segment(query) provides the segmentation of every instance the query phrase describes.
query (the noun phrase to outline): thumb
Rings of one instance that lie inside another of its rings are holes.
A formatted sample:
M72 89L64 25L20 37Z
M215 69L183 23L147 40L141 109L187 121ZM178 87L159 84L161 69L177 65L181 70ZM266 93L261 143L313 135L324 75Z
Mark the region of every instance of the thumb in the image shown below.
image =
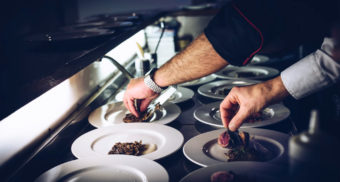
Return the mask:
M231 120L229 124L229 126L228 126L231 131L235 131L241 126L245 119L247 119L251 114L251 112L247 109L244 107L240 107L240 108L233 118Z
M145 111L150 103L153 99L154 98L145 98L147 99L143 99L141 102L140 107L140 111L143 112Z

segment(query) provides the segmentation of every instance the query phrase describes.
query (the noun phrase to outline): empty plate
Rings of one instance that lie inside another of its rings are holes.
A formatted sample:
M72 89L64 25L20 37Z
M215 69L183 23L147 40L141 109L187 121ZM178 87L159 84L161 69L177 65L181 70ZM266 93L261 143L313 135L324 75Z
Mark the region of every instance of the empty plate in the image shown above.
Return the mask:
M72 154L78 158L97 157L107 156L109 152L116 142L136 142L142 141L142 144L156 145L156 150L150 153L140 156L146 158L153 160L159 159L167 156L175 152L182 146L184 139L182 134L177 130L171 127L164 125L152 123L131 123L127 124L122 124L109 127L105 127L93 130L84 134L76 139L73 143L71 148ZM112 155L121 155L119 154L109 154Z
M287 108L282 104L275 104L267 107L260 112L261 114L260 119L259 117L257 121L248 122L244 122L241 126L241 128L257 127L261 127L274 124L282 121L286 119L290 114L290 110ZM210 104L204 105L198 108L194 111L194 118L200 122L212 126L216 127L220 127L222 128L223 126L220 114L219 107L221 102L215 102Z
M234 173L237 179L244 179L244 181L256 181L267 182L286 181L288 174L287 169L282 166L267 163L259 162L235 162L231 163L225 163L214 165L207 167L198 169L192 172L183 178L182 178L180 182L210 181L211 177L215 172L222 171L226 171L230 172L230 171Z
M217 99L224 99L228 94L231 89L235 86L243 86L252 85L258 83L260 83L260 81L250 80L220 80L222 81L217 81L209 83L203 85L198 88L198 92L199 94L210 98Z
M189 140L185 144L183 148L184 156L191 161L196 164L204 167L227 162L229 163L225 155L225 153L230 149L223 148L218 145L217 139L221 133L225 131L225 129L220 129L201 134L194 137ZM260 154L263 158L262 161L270 162L287 163L287 149L289 137L287 134L282 133L271 130L260 129L256 128L244 128L239 131L245 131L249 133L250 137L250 143L255 143L261 148L266 148L261 150Z
M91 125L98 128L103 127L112 126L125 123L123 120L126 114L130 113L125 107L123 103L124 102L112 102L98 108L91 113L88 118L89 121ZM180 115L181 111L181 110L176 104L170 103L165 103L161 108L160 110L156 111L152 117L151 118L150 122L154 122L160 124L167 124L175 120ZM126 124L130 124L132 123L128 123Z
M215 74L218 78L227 79L238 79L236 80L244 79L259 80L268 79L273 77L279 74L279 71L276 69L267 67L259 66L245 66L241 67L231 66L229 65L223 69L215 73Z
M82 182L92 182L96 181L105 182L128 182L132 181L141 182L150 182L169 181L169 177L167 171L159 164L151 160L134 156L120 155L115 156L111 156L99 158L93 158L81 159L75 160L61 164L47 171L40 176L34 181L39 182L59 182L63 181Z
M209 75L205 77L204 77L191 81L180 84L178 85L181 86L193 86L200 85L206 83L207 83L216 79L216 76L214 75Z

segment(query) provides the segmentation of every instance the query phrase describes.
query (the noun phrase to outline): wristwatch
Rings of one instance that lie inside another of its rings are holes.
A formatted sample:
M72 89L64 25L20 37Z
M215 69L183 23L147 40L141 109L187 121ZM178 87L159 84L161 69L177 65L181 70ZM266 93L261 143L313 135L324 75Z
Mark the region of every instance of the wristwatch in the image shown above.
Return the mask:
M144 81L145 85L153 91L157 93L161 93L162 91L166 89L166 87L164 88L163 86L163 88L156 84L153 79L154 74L157 70L158 69L154 68L152 69L148 72L144 78Z

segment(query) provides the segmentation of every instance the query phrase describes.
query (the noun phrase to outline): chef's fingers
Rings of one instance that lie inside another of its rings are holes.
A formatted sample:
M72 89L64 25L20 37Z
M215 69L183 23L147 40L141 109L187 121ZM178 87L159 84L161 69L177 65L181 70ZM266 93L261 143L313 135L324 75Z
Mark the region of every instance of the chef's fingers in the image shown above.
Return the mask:
M128 104L128 108L131 113L137 117L139 117L139 114L136 110L134 104L134 98L129 98L128 100L127 98Z
M124 93L123 102L125 107L129 110L128 101L128 97L126 93Z
M145 111L152 100L151 98L145 98L147 99L143 99L141 102L140 107L140 111L143 112Z
M247 107L241 106L235 115L231 120L228 126L231 131L235 131L241 126L244 121L245 120L251 115L251 111Z
M235 113L234 110L235 106L236 106L239 104L233 100L235 99L230 95L228 95L222 102L220 105L220 112L223 126L227 129L231 119Z
M152 100L158 96L158 94L156 94L152 96L144 99L141 101L140 107L140 111L143 112L146 110Z

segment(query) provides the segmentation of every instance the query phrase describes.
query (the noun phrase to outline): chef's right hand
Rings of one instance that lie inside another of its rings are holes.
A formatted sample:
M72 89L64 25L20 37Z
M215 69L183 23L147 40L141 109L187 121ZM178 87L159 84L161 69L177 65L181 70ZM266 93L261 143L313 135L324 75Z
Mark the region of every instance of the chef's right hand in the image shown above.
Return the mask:
M248 117L260 111L266 106L278 102L282 100L289 95L289 93L284 86L280 75L274 79L258 84L249 86L239 87L233 87L227 96L220 105L220 109L223 126L233 131L237 130Z
M134 100L137 99L140 104L140 112L142 112L146 110L151 101L159 95L160 94L156 93L144 84L144 77L140 77L142 78L131 79L124 94L124 104L127 109L133 114L137 117L139 117L139 113L137 112L135 107L134 104Z

